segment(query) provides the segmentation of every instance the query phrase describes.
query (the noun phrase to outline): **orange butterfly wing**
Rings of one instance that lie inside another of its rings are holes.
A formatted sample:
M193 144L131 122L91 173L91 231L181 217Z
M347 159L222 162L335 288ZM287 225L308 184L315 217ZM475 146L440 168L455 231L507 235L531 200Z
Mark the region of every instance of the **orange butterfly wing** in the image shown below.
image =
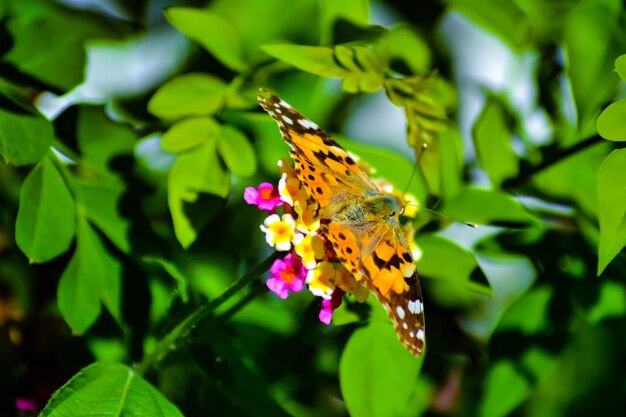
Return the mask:
M373 292L387 311L403 344L415 355L420 355L424 349L424 319L422 297L418 277L408 244L401 230L397 215L388 218L362 219L347 220L346 213L369 198L384 198L385 194L380 192L370 179L356 164L353 158L323 130L279 98L262 89L258 99L261 105L278 123L283 139L289 144L298 177L305 187L309 195L320 206L319 217L325 221L322 232L329 240L342 263Z

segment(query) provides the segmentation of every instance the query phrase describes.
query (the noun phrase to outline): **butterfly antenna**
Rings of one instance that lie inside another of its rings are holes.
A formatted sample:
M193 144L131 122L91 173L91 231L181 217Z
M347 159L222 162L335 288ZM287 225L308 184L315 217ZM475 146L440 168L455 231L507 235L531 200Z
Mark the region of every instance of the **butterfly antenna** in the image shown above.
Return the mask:
M423 143L422 145L415 164L414 165L412 172L409 178L409 180L405 188L402 193L403 197L407 193L411 183L415 176L419 167L419 165L422 156L427 147L427 143Z

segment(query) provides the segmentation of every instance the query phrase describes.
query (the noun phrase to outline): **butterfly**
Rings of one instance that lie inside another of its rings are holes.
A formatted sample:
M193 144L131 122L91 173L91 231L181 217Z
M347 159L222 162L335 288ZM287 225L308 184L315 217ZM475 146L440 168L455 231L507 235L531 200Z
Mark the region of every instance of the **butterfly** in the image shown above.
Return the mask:
M322 235L329 241L342 264L375 295L390 316L400 340L409 351L418 356L423 353L425 345L425 322L420 284L413 258L399 219L403 209L403 202L394 195L380 191L351 155L314 123L278 97L266 90L261 89L258 98L260 105L277 122L284 141L289 145L296 172L310 199L317 203Z

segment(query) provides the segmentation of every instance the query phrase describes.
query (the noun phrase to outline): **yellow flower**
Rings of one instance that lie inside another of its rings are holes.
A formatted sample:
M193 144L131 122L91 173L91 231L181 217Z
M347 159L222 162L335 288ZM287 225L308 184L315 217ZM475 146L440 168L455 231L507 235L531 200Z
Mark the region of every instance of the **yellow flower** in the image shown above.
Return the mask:
M363 302L367 298L369 294L369 290L360 282L356 279L354 275L341 264L336 270L334 279L336 286L340 288L345 292L354 296L358 302Z
M412 223L408 222L403 225L403 231L410 249L414 262L418 262L422 258L423 254L422 250L416 243L414 239L415 233L415 229Z
M415 218L419 210L419 203L417 199L414 195L409 193L405 193L403 197L404 203L404 208L403 215L412 219Z
M293 241L294 245L295 251L302 259L302 261L306 269L314 269L319 259L320 260L324 258L325 252L324 243L317 235L308 235L298 234Z
M316 215L318 211L318 204L315 202L309 203L306 201L303 202L300 200L295 202L294 209L298 215L297 224L298 230L304 233L309 234L316 232L320 226L320 219Z
M281 217L277 214L273 214L265 219L264 224L260 226L261 230L265 233L267 242L270 246L274 247L279 251L289 251L291 248L291 243L295 238L296 233L295 228L296 224L293 218L290 214L285 214Z
M314 269L308 271L306 281L309 286L310 292L317 296L322 297L329 300L335 288L334 280L335 278L335 264L328 262L319 262Z

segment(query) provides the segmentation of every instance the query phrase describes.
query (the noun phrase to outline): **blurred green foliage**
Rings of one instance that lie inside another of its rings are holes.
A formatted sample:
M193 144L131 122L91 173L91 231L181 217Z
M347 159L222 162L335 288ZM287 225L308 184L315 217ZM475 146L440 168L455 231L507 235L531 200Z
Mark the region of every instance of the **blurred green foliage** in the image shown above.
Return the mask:
M616 415L626 404L626 385L617 364L626 359L626 175L626 41L624 4L621 0L349 1L316 0L106 1L3 0L0 4L0 171L0 386L0 415L78 416L86 414L276 416L559 416ZM259 228L264 215L242 201L244 187L278 180L277 160L288 155L274 122L258 108L255 97L260 87L271 88L325 129L397 187L412 192L420 207L414 226L422 254L418 264L425 298L427 353L418 360L403 349L381 307L373 300L361 304L347 298L330 327L317 322L318 303L304 293L280 300L269 294L263 282L272 259Z

